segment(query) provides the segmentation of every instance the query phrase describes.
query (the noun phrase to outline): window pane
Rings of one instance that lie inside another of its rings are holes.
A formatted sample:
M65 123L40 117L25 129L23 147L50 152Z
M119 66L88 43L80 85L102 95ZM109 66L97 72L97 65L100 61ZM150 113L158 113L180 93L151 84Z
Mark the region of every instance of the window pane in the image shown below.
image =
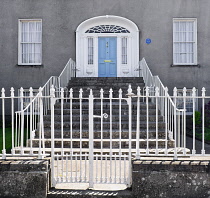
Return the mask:
M173 45L174 45L173 49L174 55L173 53L174 59L173 57L174 63L175 64L194 64L196 60L195 61L194 55L195 57L195 52L194 48L196 47L195 44L195 36L196 32L195 27L195 20L190 21L190 20L183 21L185 20L181 19L179 20L175 20L173 24L173 30L174 34L173 39Z
M127 64L127 37L123 37L121 41L122 43L122 64Z
M93 63L94 55L94 51L93 38L88 38L88 64L93 64L94 62Z
M21 55L22 63L29 64L40 64L41 62L41 51L42 29L42 25L41 21L30 21L26 20L28 21L21 21L21 33L20 31L21 37L21 45L20 43L21 49Z

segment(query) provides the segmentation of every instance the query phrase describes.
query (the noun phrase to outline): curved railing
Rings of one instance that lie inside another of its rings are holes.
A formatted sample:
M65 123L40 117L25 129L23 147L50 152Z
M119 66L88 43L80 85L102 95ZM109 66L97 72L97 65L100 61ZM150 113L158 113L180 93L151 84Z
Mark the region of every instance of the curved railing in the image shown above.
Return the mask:
M24 96L24 91L22 87L20 90L20 111L15 111L16 128L13 141L13 146L12 153L14 148L19 148L22 155L24 154L24 150L25 146L29 148L30 146L30 154L33 154L32 138L37 137L39 143L38 144L39 150L38 155L40 156L45 155L44 150L45 145L44 138L44 115L47 115L50 110L51 103L50 99L52 87L55 89L54 93L55 97L60 97L61 92L61 88L67 87L69 81L73 77L75 77L76 65L74 61L70 58L63 70L59 76L51 76L44 86L39 88L38 92L34 97L32 88L29 89L29 96ZM30 101L28 105L24 108L24 98L28 98Z

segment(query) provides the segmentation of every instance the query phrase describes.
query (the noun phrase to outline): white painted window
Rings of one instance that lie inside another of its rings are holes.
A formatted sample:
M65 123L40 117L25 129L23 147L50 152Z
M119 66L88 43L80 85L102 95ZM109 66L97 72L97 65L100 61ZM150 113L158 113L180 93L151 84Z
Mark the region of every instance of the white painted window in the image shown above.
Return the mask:
M197 19L174 19L173 22L173 64L176 65L197 65Z
M122 37L122 64L127 64L128 60L127 62L128 55L127 50L128 52L128 47L127 42L128 44L127 40L128 41L127 37Z
M193 102L192 93L192 89L187 89L186 92L186 100L185 98L186 104L186 114L188 115L192 115L193 113ZM176 102L178 110L179 109L184 109L184 102L183 93L183 89L178 89L177 92L177 97L178 95ZM195 111L199 110L198 109L198 100L199 99L195 98ZM197 91L196 92L197 94Z
M89 37L88 40L88 63L89 65L93 65L94 63L94 42L92 37Z
M18 64L21 65L41 65L42 63L42 20L21 20L23 19L19 20L19 54L18 59L19 57Z

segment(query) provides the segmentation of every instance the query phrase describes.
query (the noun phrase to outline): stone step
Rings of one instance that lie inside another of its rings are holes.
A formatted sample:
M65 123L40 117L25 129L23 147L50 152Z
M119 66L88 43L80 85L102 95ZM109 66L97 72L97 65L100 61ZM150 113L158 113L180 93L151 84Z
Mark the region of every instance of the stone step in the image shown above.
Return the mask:
M104 139L101 143L101 139L94 139L93 141L93 145L95 149L108 149L112 146L113 149L120 149L120 144L122 149L123 148L129 148L129 139L121 139L121 141L118 139L112 139L112 141L109 140L111 139ZM57 148L62 148L62 144L64 149L65 148L75 148L88 149L89 147L89 139L81 139L82 140L80 143L80 139L65 139L64 138L62 142L61 139L55 139L54 142L54 147ZM173 140L157 139L159 140L153 139L149 139L148 141L145 139L140 139L139 143L139 147L142 148L146 148L148 143L148 145L149 149L154 148L156 148L156 144L158 144L158 148L165 148L167 143L167 148L173 148L174 146L174 142ZM33 139L32 142L32 148L39 147L39 139ZM51 148L51 139L44 139L45 144L45 148ZM131 144L131 146L134 150L136 147L136 139L132 139ZM29 139L29 148L31 143Z
M80 131L78 130L72 130L72 134L69 130L63 130L63 137L66 138L71 138L69 137L76 138L80 138ZM120 138L120 136L124 139L129 138L129 134L128 130L123 130L121 133L118 131L113 130L112 133L112 137L113 139ZM94 131L94 133L93 135L95 139L100 139L101 137L101 133L103 139L110 138L110 130L103 130L102 132L100 131ZM164 139L166 134L165 130L162 129L162 130L159 129L157 133L158 138ZM150 129L149 131L148 129L148 138L156 138L156 130L154 130ZM51 132L50 127L49 129L45 129L44 133L44 137L47 138L51 138ZM82 130L81 136L83 137L81 138L89 138L89 131L87 130ZM59 130L55 129L54 134L54 138L61 138L61 130ZM147 132L142 130L140 132L140 138L142 138L142 139L147 137ZM136 131L132 131L132 137L134 140L137 136L136 135ZM36 138L40 137L39 136L39 132L37 130L36 132Z
M138 86L140 87L144 87L144 85L145 85L143 81L138 81L126 82L128 81L122 82L115 81L113 82L109 82L111 83L107 82L105 83L101 81L87 81L89 82L85 81L71 81L69 84L69 88L75 87L79 87L81 88L90 86L105 87L114 88L112 87L127 88L127 90L130 84L131 86L131 88L134 89L138 87Z
M120 125L119 122L112 122L111 126L110 123L105 121L103 123L103 128L106 129L110 129L108 128L112 127L112 129L119 129L119 128L121 125L122 130L124 129L128 129L129 127L129 123L124 121L120 123L122 124ZM63 122L63 128L68 129L70 129L70 125L73 129L79 129L80 127L80 123L79 121L75 121L70 124L70 122ZM147 123L142 121L141 123L140 121L140 129L153 128L155 129L156 127L156 122L149 122L147 126ZM96 129L100 130L101 128L101 122L99 121L94 121L94 129ZM82 122L82 128L84 129L88 129L89 127L89 122ZM56 129L60 129L61 127L61 122L54 122L54 126ZM165 127L165 123L163 122L159 122L158 125L158 129L164 128ZM44 126L46 128L50 128L51 126L51 122L47 121L45 121ZM132 123L132 128L135 129L136 129L136 123Z
M78 77L74 78L71 78L70 82L103 82L107 83L118 82L144 82L142 77Z
M71 111L70 109L63 109L63 114L66 115L70 115ZM72 109L72 114L79 115L80 113L80 109ZM145 116L147 113L146 109L140 109L140 114L141 116ZM150 109L148 113L150 114L148 115L156 115L156 109ZM82 114L87 116L89 116L89 114L88 109L82 109ZM100 115L101 113L101 109L94 109L94 115ZM115 115L119 115L119 109L112 109L112 114ZM55 115L61 115L61 109L55 109L54 112ZM124 109L122 112L122 115L128 115L128 109ZM110 109L108 108L106 109L104 109L103 113L107 113L109 116ZM132 109L132 115L137 115L137 111L136 109ZM48 116L49 114L50 116L51 112L49 109L47 112ZM158 113L159 114L160 114L159 110Z
M69 121L69 123L72 116L72 118L72 122L76 121L80 121L80 116L76 114L77 115L73 114L71 117L70 115L63 115L63 121L65 122ZM150 121L155 122L156 120L156 115L149 115L148 117L149 123ZM117 122L115 121L119 121L119 115L112 115L112 121ZM54 119L56 122L61 121L61 115L56 115L55 114ZM121 115L121 121L127 121L128 119L128 115ZM47 115L45 116L44 117L44 121L51 121L51 115ZM89 116L87 116L83 114L82 119L82 121L89 121ZM146 121L147 119L147 117L145 116L140 116L140 122L142 121ZM132 115L132 121L136 123L137 117L136 115ZM163 121L163 117L159 115L158 117L158 121ZM107 122L110 121L110 115L108 118L104 119L103 120ZM95 118L95 120L99 120L99 118Z
M72 105L72 110L73 109L79 109L80 107L80 103L79 99L77 99L72 101L72 104L68 101L67 103L65 99L63 105L63 109L70 109L70 105ZM108 98L107 100L105 100L101 103L98 99L94 104L94 109L101 109L102 103L103 105L103 109L110 109L110 101L107 102ZM147 107L148 106L149 110L151 109L155 109L156 107L157 106L153 103L148 103L148 105L144 102L141 102L140 105L140 109L146 109ZM119 109L120 106L118 100L117 102L113 101L112 102L112 109ZM89 102L83 101L82 99L82 109L88 109L89 107ZM127 103L128 102L122 101L121 105L121 109L127 109L129 107ZM59 102L57 102L54 107L56 109L60 109L61 107L61 103ZM136 102L132 102L132 109L137 109L137 104Z

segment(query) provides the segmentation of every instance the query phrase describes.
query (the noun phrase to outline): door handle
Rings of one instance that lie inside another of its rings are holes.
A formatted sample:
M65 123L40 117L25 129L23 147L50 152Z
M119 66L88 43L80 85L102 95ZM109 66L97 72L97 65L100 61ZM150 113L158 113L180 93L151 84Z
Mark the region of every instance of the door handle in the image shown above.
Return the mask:
M110 60L104 60L104 62L113 62Z

